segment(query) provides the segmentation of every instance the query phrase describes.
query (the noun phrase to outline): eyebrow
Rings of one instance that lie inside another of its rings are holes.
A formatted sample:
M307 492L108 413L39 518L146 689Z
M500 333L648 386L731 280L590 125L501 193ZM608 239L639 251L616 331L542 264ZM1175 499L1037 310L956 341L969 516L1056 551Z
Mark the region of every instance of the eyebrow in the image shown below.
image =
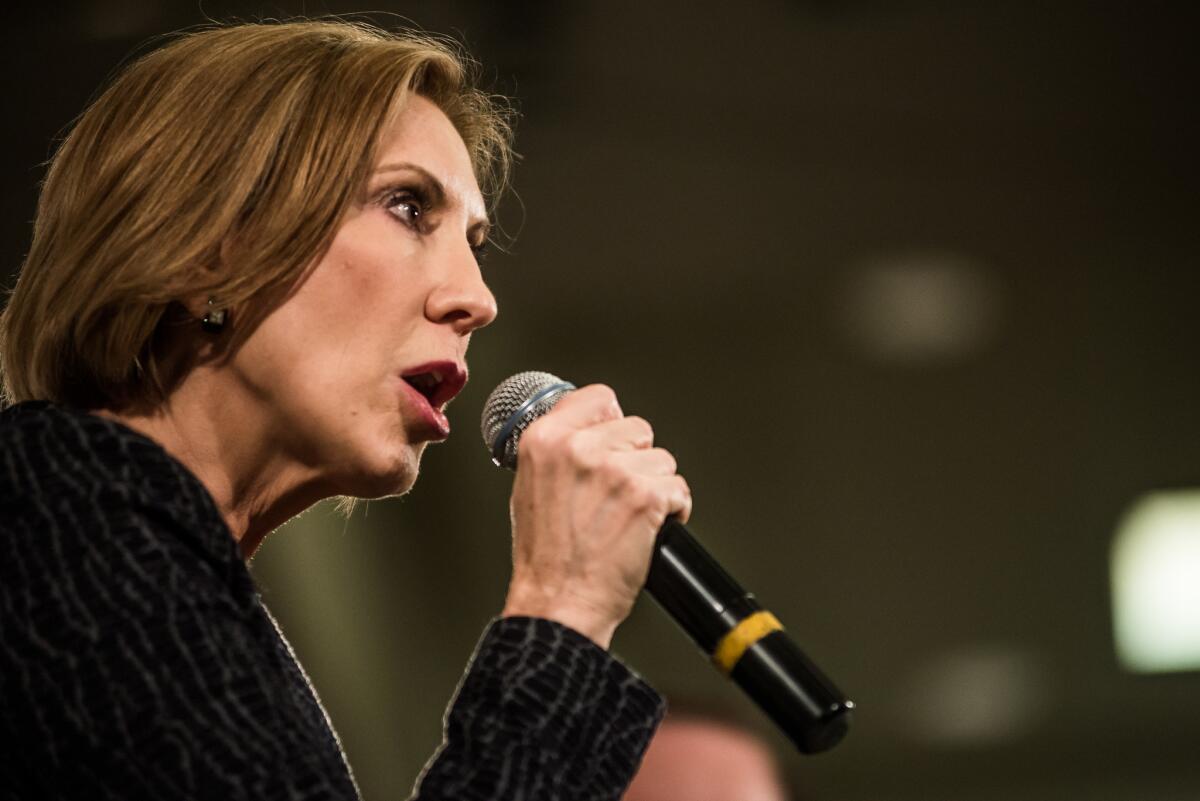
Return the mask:
M436 176L420 165L410 162L395 162L379 166L373 171L372 175L378 175L384 173L402 171L410 171L419 174L428 185L432 198L433 203L438 206L446 205L449 195L444 185ZM487 217L473 219L468 228L468 234L481 231L485 240L491 230L491 224Z

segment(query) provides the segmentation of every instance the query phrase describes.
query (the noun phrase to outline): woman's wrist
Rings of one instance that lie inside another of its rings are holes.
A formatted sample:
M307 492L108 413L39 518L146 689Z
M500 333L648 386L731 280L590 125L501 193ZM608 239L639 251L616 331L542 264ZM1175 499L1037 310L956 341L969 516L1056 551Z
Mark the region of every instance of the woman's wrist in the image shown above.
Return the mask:
M605 650L609 648L619 620L614 620L612 615L599 612L585 604L566 602L559 598L550 598L540 591L511 587L501 617L531 617L547 619L568 627L591 640Z

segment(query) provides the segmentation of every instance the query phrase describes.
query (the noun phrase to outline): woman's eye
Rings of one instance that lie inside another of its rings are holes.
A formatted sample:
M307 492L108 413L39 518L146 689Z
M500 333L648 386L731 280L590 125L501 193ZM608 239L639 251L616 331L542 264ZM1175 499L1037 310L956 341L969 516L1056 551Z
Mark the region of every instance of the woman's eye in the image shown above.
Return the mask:
M477 244L471 244L470 248L477 263L482 263L486 257L487 253L487 240Z
M387 210L405 224L414 227L420 224L424 211L421 202L409 192L404 192L391 195L384 202Z

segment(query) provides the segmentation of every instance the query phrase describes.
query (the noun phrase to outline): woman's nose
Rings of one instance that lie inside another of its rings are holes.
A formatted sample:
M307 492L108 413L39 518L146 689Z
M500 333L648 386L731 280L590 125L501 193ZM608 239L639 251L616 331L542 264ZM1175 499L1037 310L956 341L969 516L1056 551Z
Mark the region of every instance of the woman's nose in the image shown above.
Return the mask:
M467 334L492 322L498 313L495 297L484 281L475 255L465 240L451 255L443 278L429 294L426 304L426 316L434 322L452 324L458 333Z

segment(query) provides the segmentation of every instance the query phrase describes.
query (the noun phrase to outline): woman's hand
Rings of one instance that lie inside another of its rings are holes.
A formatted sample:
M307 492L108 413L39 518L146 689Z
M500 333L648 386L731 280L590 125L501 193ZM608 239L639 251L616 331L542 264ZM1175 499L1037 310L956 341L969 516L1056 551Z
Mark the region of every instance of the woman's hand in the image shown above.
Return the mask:
M503 615L544 617L567 625L607 649L617 625L627 617L646 579L656 534L668 515L675 514L686 523L693 502L686 481L676 473L676 461L666 450L653 447L653 431L645 419L623 416L613 391L604 385L590 385L568 394L551 412L534 422L520 438L518 467L511 502L514 541L513 574Z

